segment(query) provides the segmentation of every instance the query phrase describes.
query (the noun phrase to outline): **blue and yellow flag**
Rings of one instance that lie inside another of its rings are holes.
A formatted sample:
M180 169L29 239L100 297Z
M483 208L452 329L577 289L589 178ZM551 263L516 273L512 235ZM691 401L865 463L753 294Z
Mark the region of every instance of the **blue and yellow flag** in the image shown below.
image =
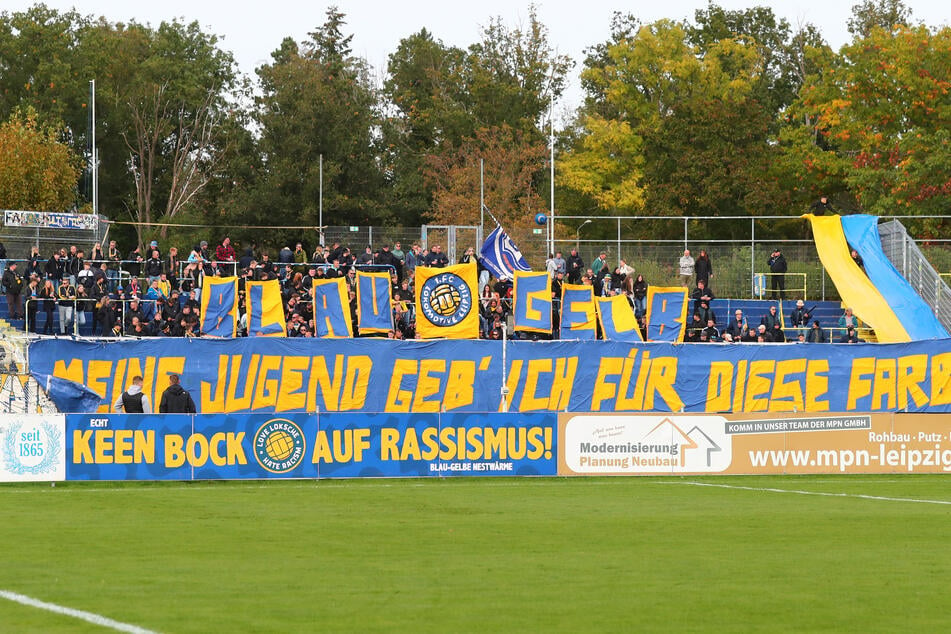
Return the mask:
M593 286L584 285L563 284L562 289L561 316L561 328L560 339L564 340L569 339L594 340L597 336L597 329Z
M599 321L602 331L604 340L631 342L642 342L643 338L634 311L625 295L617 295L610 297L598 297L596 303Z
M314 306L315 336L322 338L344 338L353 336L352 320L346 279L338 277L314 282L312 290Z
M552 312L551 279L547 272L541 273L528 273L516 270L514 274L513 302L514 324L514 330L550 334L552 329Z
M388 272L370 272L356 271L356 287L358 326L360 334L387 333L393 329L391 286L391 278Z
M683 342L688 305L687 289L683 287L662 287L648 286L647 300L648 341L667 342Z
M283 300L279 281L275 279L264 281L246 281L246 308L248 316L248 336L287 336L286 321L283 306Z
M223 278L213 277L204 277L201 293L201 331L204 335L212 337L231 338L236 336L238 319L237 300L237 277L232 276Z
M440 268L417 266L416 271L416 314L417 332L421 338L477 339L479 335L479 313L477 305L477 268L475 262Z

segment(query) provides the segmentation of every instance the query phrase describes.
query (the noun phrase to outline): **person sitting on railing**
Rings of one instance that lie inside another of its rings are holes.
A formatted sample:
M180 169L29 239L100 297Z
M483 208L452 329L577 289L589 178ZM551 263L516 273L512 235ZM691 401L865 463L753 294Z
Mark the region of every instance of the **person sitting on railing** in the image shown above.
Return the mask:
M859 326L858 319L853 313L851 308L847 307L843 315L839 319L838 324L839 328L847 329L849 327L857 328Z
M806 339L809 343L827 343L828 339L818 320L814 320L807 336Z
M40 255L38 246L32 246L30 255L24 275L31 276L35 275L41 278L44 276L44 270L45 264Z
M149 257L145 262L144 267L144 274L148 279L148 283L151 284L153 280L158 280L164 271L164 263L161 258L159 250L156 248L150 250Z
M141 273L144 260L140 247L137 244L134 249L129 254L127 258L128 261L123 263L123 268L127 273L134 278L138 277Z
M708 288L707 283L703 280L698 280L697 285L690 297L694 300L694 309L695 311L702 301L706 301L708 305L716 298L712 290Z
M291 252L290 247L285 246L286 252L282 249L279 259L284 262L294 265L293 270L303 275L306 271L306 265L308 261L308 255L301 242L297 242L295 246L295 250Z
M78 285L85 287L87 293L89 293L94 285L96 278L96 274L92 267L92 263L84 260L82 270L78 272L77 279Z

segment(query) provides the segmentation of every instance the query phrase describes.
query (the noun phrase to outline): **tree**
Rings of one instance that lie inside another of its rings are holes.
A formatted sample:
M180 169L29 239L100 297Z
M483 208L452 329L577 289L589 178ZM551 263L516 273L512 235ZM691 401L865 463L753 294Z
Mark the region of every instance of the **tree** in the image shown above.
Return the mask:
M541 198L535 185L536 175L546 156L546 147L532 134L504 126L479 130L475 138L466 141L452 151L433 154L428 157L425 173L426 180L434 192L432 210L427 217L435 224L460 225L478 225L480 218L480 159L484 159L485 204L510 235L525 249L529 243L534 214L545 209L545 201ZM543 258L544 253L531 253Z
M724 32L703 37L703 48L690 42L697 32L680 23L661 21L632 31L633 19L615 18L614 36L620 38L593 51L581 78L591 89L580 119L582 131L562 165L565 184L587 195L598 208L627 214L645 209L657 215L723 215L764 213L783 201L776 178L769 174L775 151L769 142L773 111L761 101L765 63L763 47L748 38L729 38Z
M418 191L413 203L418 208L425 202L435 205L434 192L419 176L421 167L432 157L449 162L462 147L473 148L471 142L490 130L507 128L533 138L532 143L544 145L543 121L547 115L552 97L561 95L571 63L567 56L557 54L550 45L546 28L538 21L535 9L531 6L527 25L509 29L499 18L492 19L482 32L480 41L463 50L445 46L424 30L402 41L396 53L391 54L385 91L392 107L385 130L387 170L394 192ZM537 164L533 175L536 185L546 178L543 161Z
M124 158L123 175L132 186L133 195L128 194L129 186L109 191L123 197L107 199L106 204L122 204L135 222L137 242L141 243L151 224L173 220L197 201L196 197L210 181L220 152L218 124L229 108L228 97L237 87L235 65L230 53L220 50L216 36L203 32L197 23L164 22L155 29L134 23L123 25L99 21L86 37L86 53L92 65L98 68L97 94L104 127L111 129L109 155L113 170L118 167L115 154Z
M900 26L892 30L874 27L870 35L843 48L833 67L810 83L791 110L794 116L810 113L814 123L811 129L794 128L782 137L791 163L797 167L804 179L847 189L859 208L869 213L886 214L902 211L923 214L944 214L951 196L951 180L947 177L951 166L951 92L951 29L946 27L933 33L923 26L913 28Z
M900 0L862 0L862 2L852 6L852 15L848 21L848 31L857 39L867 38L877 26L889 32L898 25L909 25L912 14L911 10Z
M24 111L16 110L10 119L0 125L0 208L15 210L64 211L72 208L76 200L76 183L80 170L80 161L67 145L56 140L61 131L39 123L36 111L29 107Z
M262 94L257 101L264 172L253 195L257 207L246 212L269 219L282 218L282 224L317 228L320 184L319 165L323 155L324 225L369 224L387 222L388 214L382 203L383 178L377 151L380 121L376 92L371 83L365 62L354 57L350 48L350 36L342 35L346 17L331 6L324 24L310 35L311 39L299 44L288 37L272 55L273 63L257 69Z

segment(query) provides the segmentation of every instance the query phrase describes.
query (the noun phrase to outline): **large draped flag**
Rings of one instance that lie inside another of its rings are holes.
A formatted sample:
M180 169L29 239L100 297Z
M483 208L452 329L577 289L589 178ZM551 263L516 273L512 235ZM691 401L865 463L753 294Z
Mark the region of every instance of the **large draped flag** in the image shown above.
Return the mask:
M552 328L552 311L551 278L547 272L539 273L529 273L517 270L514 275L513 299L514 331L519 331L551 334Z
M481 249L482 263L497 279L513 279L515 271L532 271L517 247L501 227L497 226L486 239Z
M358 270L356 274L356 284L358 327L360 334L387 333L393 329L393 316L391 292L391 278L389 272L364 272Z
M248 336L279 336L286 337L287 333L280 282L275 279L264 281L247 281L245 286L246 294L246 306L248 317Z
M416 271L416 333L422 338L478 339L479 335L479 319L477 303L477 268L474 262L440 268L417 266Z
M688 304L687 289L683 287L662 287L648 286L647 305L648 341L669 342L682 342L684 337Z
M204 335L212 337L231 338L236 336L238 319L237 300L237 277L232 276L222 278L205 276L203 281L201 293L201 331Z
M350 308L348 289L344 277L314 281L312 289L314 306L315 336L322 338L344 338L353 336L352 315Z
M561 326L560 339L565 340L569 339L594 340L597 336L597 328L593 287L588 285L563 284L562 289L561 314Z
M642 342L643 338L634 311L625 295L616 295L611 297L598 297L596 304L604 340L631 342Z

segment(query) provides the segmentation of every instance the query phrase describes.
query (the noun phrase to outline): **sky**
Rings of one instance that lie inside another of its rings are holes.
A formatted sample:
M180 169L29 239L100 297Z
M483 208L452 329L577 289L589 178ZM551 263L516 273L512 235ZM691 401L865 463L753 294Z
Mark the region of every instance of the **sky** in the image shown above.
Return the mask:
M269 62L271 53L287 35L299 41L324 22L326 8L335 4L347 17L346 33L353 33L353 53L365 58L381 77L389 56L401 40L424 27L445 44L464 48L479 40L481 29L494 17L500 17L509 28L527 23L529 3L516 0L482 0L468 3L432 0L403 0L399 3L365 0L340 0L334 3L273 0L247 5L229 0L160 0L131 3L126 0L84 0L80 5L73 1L43 0L48 7L64 11L79 5L81 14L101 15L116 23L133 19L157 26L161 21L179 18L187 22L197 20L203 28L224 38L220 46L232 52L242 72L252 75L255 68ZM601 0L575 2L535 1L538 20L548 28L549 41L559 54L566 54L576 61L571 83L559 110L570 109L582 101L578 78L586 47L608 40L613 12L633 13L645 24L663 18L693 20L694 12L709 5L705 0L673 0L623 3ZM850 40L846 25L852 8L860 0L720 0L716 3L727 9L743 9L759 5L771 6L776 16L784 18L795 28L800 23L814 23L835 50ZM948 7L942 0L905 0L915 20L933 26L949 25ZM10 12L28 9L35 1L3 0L2 10Z

